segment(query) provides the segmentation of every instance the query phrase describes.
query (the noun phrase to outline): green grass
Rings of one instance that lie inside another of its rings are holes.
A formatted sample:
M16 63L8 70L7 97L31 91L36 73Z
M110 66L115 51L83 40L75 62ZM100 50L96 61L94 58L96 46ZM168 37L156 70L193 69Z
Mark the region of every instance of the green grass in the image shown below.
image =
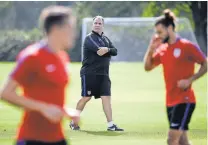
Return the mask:
M112 94L112 99L114 122L125 129L125 133L118 133L106 132L106 120L102 109L101 100L91 100L87 105L82 115L82 129L85 131L78 132L74 132L69 129L67 120L63 123L67 139L70 139L71 145L151 145L166 145L168 126L165 107L165 94L163 77L161 68L158 68L151 72L147 73L145 72L141 63L112 63L111 68ZM194 87L197 98L197 104L195 112L194 112L190 126L190 139L194 145L206 145L207 137L207 119L206 115L207 99L207 91L206 76L205 76L194 83ZM0 103L0 145L10 145L14 143L14 139L16 132L17 126L20 120L21 110L13 107L5 103ZM71 66L71 82L70 87L67 91L68 103L70 107L75 107L80 97L80 83L79 72L81 65L80 63L73 63ZM0 84L4 81L14 65L11 63L0 63Z

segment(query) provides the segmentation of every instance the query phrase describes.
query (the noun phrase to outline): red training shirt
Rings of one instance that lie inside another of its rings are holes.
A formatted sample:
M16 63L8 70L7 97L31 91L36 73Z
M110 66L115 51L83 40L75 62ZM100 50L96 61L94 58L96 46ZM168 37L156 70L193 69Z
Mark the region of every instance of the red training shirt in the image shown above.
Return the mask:
M194 67L195 63L201 64L202 62L206 60L206 57L199 48L198 46L187 40L186 39L178 38L176 42L173 44L162 44L156 51L153 55L153 61L154 65L157 65L162 64L163 68L164 76L166 87L166 105L169 106L173 106L177 104L184 103L194 103L196 102L194 93L192 88L191 87L186 90L183 90L177 87L177 83L178 81L183 79L187 79L194 75Z
M65 87L68 81L67 68L66 66L69 59L67 54L63 51L57 54L54 53L48 48L46 43L40 42L29 46L25 49L19 53L17 60L17 65L11 74L11 78L18 82L21 86L23 88L24 96L36 100L51 104L54 104L63 107L64 103L65 91ZM64 137L61 126L61 123L54 124L49 121L38 112L30 111L25 111L21 125L18 134L18 140L35 140L47 142L55 142L64 139Z

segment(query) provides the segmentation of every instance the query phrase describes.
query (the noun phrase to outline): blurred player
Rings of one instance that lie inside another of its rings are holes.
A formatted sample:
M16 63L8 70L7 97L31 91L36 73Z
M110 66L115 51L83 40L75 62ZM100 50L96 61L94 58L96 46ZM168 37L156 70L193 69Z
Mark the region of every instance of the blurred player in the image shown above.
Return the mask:
M195 104L196 102L194 93L191 87L192 83L197 79L204 75L207 71L207 63L205 55L201 51L198 46L187 40L180 37L176 35L175 28L175 17L173 13L169 10L164 10L164 16L159 17L155 24L155 28L157 35L153 37L150 43L148 48L144 59L145 67L146 72L151 70L160 64L162 64L163 68L164 76L166 87L166 102L168 118L170 127L168 137L168 145L190 145L187 135L188 125L191 119L192 114L195 108ZM201 64L201 66L198 72L194 74L194 67L195 63Z
M73 118L75 122L79 120L79 115L75 114L72 116L67 115L63 108L64 108L65 87L68 81L68 76L66 68L68 57L65 50L73 47L74 43L75 19L72 15L71 9L63 6L51 6L44 9L41 14L40 20L46 36L44 40L29 46L18 55L17 65L10 75L7 82L2 89L1 94L2 99L25 109L23 120L20 127L17 138L17 145L67 145L66 141L64 137L61 125L61 121L64 115ZM24 97L21 97L16 94L16 90L20 85L23 89L24 93Z
M96 16L93 20L92 32L85 38L84 45L84 59L82 63L81 73L82 91L82 97L77 104L77 110L83 111L84 108L86 104L91 98L93 96L97 99L101 98L103 106L103 109L107 118L108 126L107 130L110 131L124 131L116 125L115 125L112 119L111 98L111 82L109 76L109 68L111 57L112 56L116 56L117 54L117 49L113 46L112 42L108 39L108 37L104 35L103 31L104 27L104 21L103 17L99 16ZM79 130L81 128L78 126L74 125L73 120L70 124L71 129L75 130Z

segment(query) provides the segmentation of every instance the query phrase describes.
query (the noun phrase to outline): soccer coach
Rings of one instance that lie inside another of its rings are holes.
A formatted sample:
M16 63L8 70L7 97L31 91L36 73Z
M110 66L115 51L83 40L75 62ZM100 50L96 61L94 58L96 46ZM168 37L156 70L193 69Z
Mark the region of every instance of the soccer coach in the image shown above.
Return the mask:
M93 95L96 99L101 98L103 106L103 109L107 118L108 126L107 130L110 131L123 131L123 129L117 127L113 122L112 118L111 97L111 82L109 76L109 68L111 57L112 56L116 56L117 54L117 50L113 45L111 41L105 36L103 32L104 26L104 18L101 16L97 16L93 18L92 32L86 36L83 47L84 49L84 58L82 63L82 67L80 72L81 78L82 94L81 92L82 97L77 104L77 109L81 111L83 111L84 108L86 104L91 98ZM75 130L79 130L80 126L74 125L73 120L70 124L71 129Z

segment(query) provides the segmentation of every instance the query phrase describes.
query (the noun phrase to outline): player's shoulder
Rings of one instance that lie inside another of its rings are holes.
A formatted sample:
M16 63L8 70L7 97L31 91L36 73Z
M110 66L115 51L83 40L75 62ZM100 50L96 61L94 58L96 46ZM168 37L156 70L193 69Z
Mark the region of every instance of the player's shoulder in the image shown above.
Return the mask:
M66 63L70 62L70 57L68 53L65 51L63 50L59 52L60 57L65 61L63 62L68 62Z
M185 45L196 45L196 44L189 40L185 38L180 38L179 40L180 44Z
M195 48L199 49L199 48L198 44L191 41L187 39L183 38L180 39L180 44L181 48L187 49L186 50L191 48Z
M17 57L17 61L21 59L37 59L39 55L40 56L41 54L43 49L41 49L45 47L45 45L41 42L37 42L35 43L34 43L28 46L21 51L20 52Z

